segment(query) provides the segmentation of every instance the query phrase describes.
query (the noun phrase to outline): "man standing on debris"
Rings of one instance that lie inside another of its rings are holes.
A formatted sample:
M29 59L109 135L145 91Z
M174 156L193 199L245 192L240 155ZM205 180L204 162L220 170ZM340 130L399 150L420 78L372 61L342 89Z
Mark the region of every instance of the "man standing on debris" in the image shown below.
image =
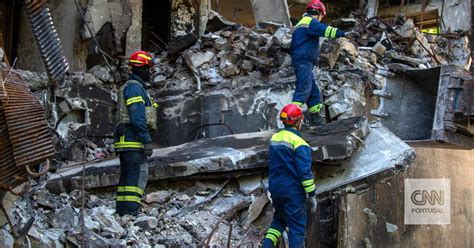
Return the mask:
M331 38L347 37L350 38L357 34L355 31L345 32L320 22L326 14L326 8L320 0L313 0L307 5L306 12L303 17L296 26L292 36L291 53L292 61L296 76L296 88L293 97L293 104L298 104L301 108L306 102L309 114L307 116L310 126L317 126L323 124L320 112L323 106L321 99L320 92L313 75L313 68L317 63L319 59L319 43L320 37Z
M300 130L303 119L302 109L297 104L288 104L282 110L280 114L280 118L283 123L285 128L272 136L269 151L269 190L271 194L272 202L275 212L273 220L269 229L266 234L263 244L263 248L275 247L280 236L287 227L289 228L289 244L290 248L303 248L304 244L307 218L306 201L309 205L310 209L313 214L317 208L317 199L316 201L314 178L311 168L312 163L310 146L301 138Z
M115 132L115 140L114 147L120 158L121 170L119 183L117 191L116 212L121 216L126 214L133 215L137 215L140 205L140 200L143 194L147 182L148 172L148 165L146 161L147 157L151 156L153 151L151 142L150 131L156 129L156 110L157 104L152 101L147 91L145 82L150 80L150 71L153 65L151 53L143 51L139 51L132 54L129 60L129 64L132 72L129 77L127 82L120 88L118 99L118 120Z

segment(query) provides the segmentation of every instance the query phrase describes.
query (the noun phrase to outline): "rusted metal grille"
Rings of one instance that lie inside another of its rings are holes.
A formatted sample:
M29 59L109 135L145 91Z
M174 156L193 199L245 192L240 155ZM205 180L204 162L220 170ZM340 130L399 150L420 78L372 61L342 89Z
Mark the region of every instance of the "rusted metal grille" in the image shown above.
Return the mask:
M45 118L43 109L38 100L34 97L18 75L14 73L9 74L8 70L3 70L0 85L0 188L7 190L17 186L26 181L28 174L24 166L30 167L43 162L54 155L54 148L52 142L52 137Z

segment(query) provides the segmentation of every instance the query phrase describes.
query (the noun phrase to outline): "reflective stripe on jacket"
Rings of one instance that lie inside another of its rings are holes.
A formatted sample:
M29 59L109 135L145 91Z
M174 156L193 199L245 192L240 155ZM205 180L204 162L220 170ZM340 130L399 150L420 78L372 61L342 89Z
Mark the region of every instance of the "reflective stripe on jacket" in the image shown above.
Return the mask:
M307 14L306 13L303 17L295 27L292 36L291 51L291 55L293 64L305 63L309 62L315 64L319 61L319 37L330 38L337 38L345 36L345 32L333 27L328 26Z
M315 190L314 177L311 168L312 163L310 146L301 138L300 132L294 129L287 128L273 135L270 144L269 161L270 159L269 170L269 188L270 192L289 192L314 194Z
M143 150L144 144L151 143L150 133L147 125L146 106L153 106L142 79L136 75L131 74L125 86L119 94L123 94L123 98L119 96L118 103L118 112L119 118L115 133L115 140L114 147L116 152L124 151ZM128 111L128 118L123 118L123 111ZM135 81L135 83L131 83L131 81ZM126 119L125 121L121 119Z

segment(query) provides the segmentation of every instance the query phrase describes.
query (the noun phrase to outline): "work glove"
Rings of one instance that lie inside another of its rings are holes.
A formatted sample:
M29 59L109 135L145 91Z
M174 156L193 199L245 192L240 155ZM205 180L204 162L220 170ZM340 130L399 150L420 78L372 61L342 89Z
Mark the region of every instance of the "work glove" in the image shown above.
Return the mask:
M316 196L308 196L307 201L308 207L311 212L311 213L315 213L316 212L318 203L317 202Z
M361 35L356 31L350 31L345 33L345 37L352 40L353 39L357 38Z
M150 143L146 144L144 146L144 154L148 157L150 157L153 153L153 151L152 144Z

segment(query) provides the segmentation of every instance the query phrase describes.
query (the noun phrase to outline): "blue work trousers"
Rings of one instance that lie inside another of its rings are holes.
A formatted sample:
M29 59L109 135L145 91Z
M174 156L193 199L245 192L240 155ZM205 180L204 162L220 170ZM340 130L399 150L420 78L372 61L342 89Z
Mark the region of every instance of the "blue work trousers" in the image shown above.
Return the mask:
M137 215L141 205L140 201L147 183L148 175L148 167L147 158L143 151L128 151L119 153L120 161L120 176L117 193L116 212L120 215Z
M321 103L321 99L320 90L318 86L314 77L313 72L314 64L309 62L307 63L302 63L293 65L295 70L296 78L296 85L295 92L293 96L293 103L297 102L303 104L307 103L308 109Z
M288 235L290 248L304 248L305 236L307 220L306 194L299 192L285 192L283 193L271 192L272 203L275 210L274 218L269 229L276 229L282 234L285 230L287 226L289 230ZM271 248L275 247L273 242L271 239L265 238L262 248Z

